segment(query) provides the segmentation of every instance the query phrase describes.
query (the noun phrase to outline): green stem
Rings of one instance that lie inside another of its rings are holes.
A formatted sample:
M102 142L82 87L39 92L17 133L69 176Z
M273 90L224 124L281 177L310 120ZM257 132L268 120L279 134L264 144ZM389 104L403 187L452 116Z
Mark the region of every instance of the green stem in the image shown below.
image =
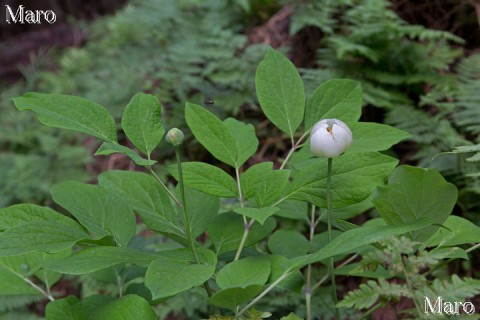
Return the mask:
M242 309L238 312L236 316L239 317L255 304L260 300L278 284L291 274L291 271L283 274L276 280L272 283L260 294Z
M191 228L187 211L184 182L183 176L183 172L181 164L181 157L179 147L175 145L175 150L178 170L179 184L181 200L181 208L183 212L185 228L187 239L194 258L196 263L200 265L200 260L197 252L196 247L191 235ZM207 281L206 283L205 281L204 286L208 296L212 296L212 291Z
M172 192L164 183L151 167L148 167L149 172L153 175L163 188L167 191L168 195L172 198L177 205L177 206L181 207L182 205L181 203Z
M377 304L371 308L361 316L360 320L368 319L366 318L368 317L375 311L381 307L383 306L381 305L383 304L379 303Z
M249 222L247 222L247 218L243 215L242 216L244 224L244 230L241 241L238 248L235 256L234 261L238 260L240 256L247 238L251 227L255 221L253 219ZM244 199L242 191L241 184L240 176L238 168L235 169L236 176L237 186L239 197L238 199L241 207L243 208L244 206Z
M331 189L332 165L333 159L328 157L327 178L327 193L326 195L327 205L328 234L329 244L332 240L332 224L331 201ZM337 307L338 300L337 299L336 286L334 270L334 261L332 256L329 260L328 271L330 275L332 288L332 297L335 307L336 319L340 319L339 313L339 309Z
M240 205L243 209L244 206L244 199L242 191L241 184L240 176L238 168L235 168L236 178L238 193L239 197L238 198ZM247 224L247 220L245 216L243 214L242 216L245 228Z
M286 157L279 169L284 169L284 168L292 155L299 147L305 137L309 134L310 130L308 130L302 135L296 143L293 143L294 141L292 137L292 147Z
M404 274L408 289L410 293L416 309L419 319L422 318L422 313L419 305L416 298L415 297L413 288L410 277L409 276L406 269L403 259L403 258L400 254L399 258L401 262L401 267Z
M326 281L330 278L330 274L328 272L324 277L313 286L311 291L314 292L319 287ZM354 260L358 257L358 254L354 254L348 259L341 263L338 267L339 268L340 268L348 264Z
M55 300L53 296L48 292L44 290L39 286L34 283L29 279L25 277L18 273L15 273L20 277L28 284L43 295L44 296L50 301L54 301Z
M255 221L254 219L251 219L245 226L244 232L240 243L235 256L234 261L238 260L240 256L246 241L250 230Z
M307 267L306 282L305 290L306 310L306 316L307 320L311 320L311 295L312 291L311 286L311 269L312 267L310 263ZM309 240L311 246L314 236L316 223L315 218L315 211L316 207L313 205L311 206L310 221L309 220L310 229Z

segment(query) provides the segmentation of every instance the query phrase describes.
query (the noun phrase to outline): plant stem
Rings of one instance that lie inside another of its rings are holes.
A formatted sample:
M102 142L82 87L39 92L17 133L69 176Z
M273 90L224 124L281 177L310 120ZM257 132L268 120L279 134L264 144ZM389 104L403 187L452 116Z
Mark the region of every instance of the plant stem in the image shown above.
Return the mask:
M53 296L48 292L44 290L40 287L34 283L29 279L24 277L21 275L17 273L18 276L22 277L24 281L36 290L38 291L50 301L54 301L55 300Z
M240 176L238 168L236 166L235 170L237 186L239 196L238 199L241 207L243 208L244 206L244 199L241 186ZM242 216L245 228L247 224L247 220L245 216L243 214Z
M298 149L302 142L309 133L311 131L309 130L302 135L296 143L293 143L293 137L292 140L292 147L286 157L279 169L284 169L284 168L292 155Z
M181 203L172 192L163 182L160 178L151 167L148 167L149 172L153 175L163 188L167 191L168 195L172 198L177 205L177 206L181 207L182 205Z
M235 256L234 261L238 260L240 256L246 241L250 230L255 221L254 219L251 219L245 226L244 232L240 243Z
M329 243L333 242L332 241L332 224L331 201L331 189L332 165L333 159L328 157L327 174L327 192L326 196L327 204L327 217L328 235ZM340 320L339 311L337 305L338 300L337 299L336 286L334 270L334 262L333 257L330 257L328 265L328 271L330 274L332 289L332 297L335 307L336 319Z
M236 316L239 317L251 307L260 300L278 284L291 274L291 271L283 274L276 280L272 283L260 294L242 309L240 310Z
M319 287L326 281L330 278L330 274L328 272L325 276L312 287L312 292L314 292ZM354 260L358 257L358 254L355 254L343 262L337 267L340 268L348 264Z
M179 182L180 193L181 201L181 208L183 213L184 219L185 230L188 242L190 246L191 250L196 262L199 263L199 259L194 242L191 235L191 228L187 212L184 183L182 166L181 165L181 158L180 151L178 146L176 146L175 149L177 163Z
M247 238L251 227L255 221L253 219L249 222L247 222L247 218L243 215L242 216L244 224L244 230L241 241L238 248L235 256L234 261L238 260L240 256ZM244 199L241 186L240 176L238 168L235 168L237 186L239 197L238 199L241 207L243 208L244 206Z
M311 286L311 265L310 263L307 267L306 282L305 292L306 308L306 316L307 320L311 320L311 295L312 291ZM309 240L311 246L313 239L314 236L316 223L315 218L315 210L316 208L313 204L311 207L310 222L309 220L310 229Z
M414 294L413 286L412 285L411 280L408 274L405 266L404 261L401 255L399 256L401 263L401 267L404 274L407 285L408 288L415 306L419 319L423 318L422 317L422 313Z
M180 191L181 200L181 204L180 206L183 212L185 228L187 239L194 258L196 263L200 265L200 260L193 240L191 234L191 228L188 216L186 203L184 181L183 176L183 172L181 164L181 157L179 147L175 145L175 149L178 171L178 175L179 179L178 179ZM204 284L205 289L209 298L212 294L212 291L209 285L207 280Z
M381 307L383 306L381 305L383 304L379 303L377 304L371 308L361 316L360 320L367 319L368 315L369 316L375 311Z

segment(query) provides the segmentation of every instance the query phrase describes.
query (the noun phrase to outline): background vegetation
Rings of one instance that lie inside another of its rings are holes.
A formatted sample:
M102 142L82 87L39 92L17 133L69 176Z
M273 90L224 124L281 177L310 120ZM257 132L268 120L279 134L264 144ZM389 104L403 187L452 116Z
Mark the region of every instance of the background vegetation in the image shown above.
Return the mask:
M312 0L308 1L284 0L181 0L131 0L123 4L106 2L98 7L91 4L86 7L69 0L70 8L62 8L65 32L71 36L60 36L57 29L25 30L2 34L2 63L16 68L1 67L0 100L0 207L22 202L50 204L49 189L61 180L92 180L95 175L107 169L132 167L130 161L122 156L96 157L91 156L98 146L73 134L41 127L30 115L16 111L9 99L28 91L73 94L99 102L119 118L131 97L138 91L152 93L161 100L169 124L184 128L184 104L187 100L206 106L222 118L232 114L256 124L257 134L261 140L259 156L249 164L267 160L278 163L290 146L259 110L253 83L255 69L269 46L281 49L295 62L307 84L307 96L319 83L332 78L352 78L361 82L364 93L363 120L387 123L409 132L412 137L394 149L403 163L436 168L460 189L459 200L454 213L480 225L480 140L480 56L478 52L480 35L475 1L423 1L421 5L412 0ZM161 306L158 313L162 318L191 319L205 312L202 295L194 292L175 297ZM42 303L31 297L0 297L0 320L22 314L22 319L42 317ZM111 280L98 276L63 280L58 284L65 293L87 296L91 292L108 290ZM296 296L286 296L283 292L264 302L268 309L293 311L302 316L302 310L296 310ZM480 256L474 252L469 261L451 266L455 273L478 277ZM187 159L215 162L187 134L187 142L183 150ZM25 47L28 40L42 39L39 32L48 33L58 41L52 48L41 42ZM306 226L299 220L285 219L282 224L298 230L306 230ZM376 212L354 212L347 215L354 221L363 221ZM139 245L154 245L163 239L147 237L137 239ZM174 155L163 151L153 157L167 163ZM28 56L15 55L19 48L27 48ZM359 286L345 279L344 288ZM408 255L408 247L398 249ZM74 11L84 13L68 17Z

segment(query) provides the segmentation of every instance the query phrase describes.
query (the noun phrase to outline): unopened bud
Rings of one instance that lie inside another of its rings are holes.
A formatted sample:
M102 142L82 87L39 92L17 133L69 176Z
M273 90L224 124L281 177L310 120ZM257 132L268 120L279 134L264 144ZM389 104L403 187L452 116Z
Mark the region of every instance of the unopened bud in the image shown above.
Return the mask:
M171 128L167 133L165 138L166 142L174 146L178 146L181 145L184 139L184 135L182 131L180 129L176 128Z
M310 141L311 152L316 156L330 158L336 157L347 150L352 145L352 132L345 123L337 119L325 119L318 122L312 129Z

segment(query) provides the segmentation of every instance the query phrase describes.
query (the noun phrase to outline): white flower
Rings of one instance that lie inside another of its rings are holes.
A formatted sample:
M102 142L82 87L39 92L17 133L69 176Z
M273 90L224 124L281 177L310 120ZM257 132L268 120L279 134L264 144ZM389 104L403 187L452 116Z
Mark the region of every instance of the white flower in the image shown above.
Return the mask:
M311 152L316 156L330 158L336 157L347 150L352 145L352 132L345 123L337 119L324 119L316 123L311 132L310 144Z

